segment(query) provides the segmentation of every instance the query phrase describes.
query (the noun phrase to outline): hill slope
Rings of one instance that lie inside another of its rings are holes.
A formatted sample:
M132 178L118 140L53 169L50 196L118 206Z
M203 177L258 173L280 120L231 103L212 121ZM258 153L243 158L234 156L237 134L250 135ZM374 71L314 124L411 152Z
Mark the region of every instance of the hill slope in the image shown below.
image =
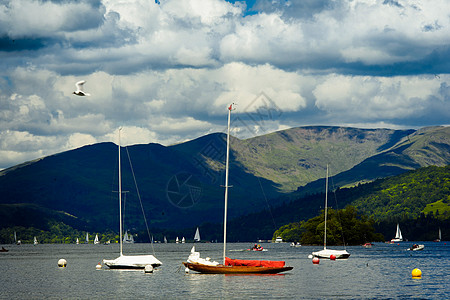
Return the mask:
M434 239L440 225L445 232L445 237L449 237L450 232L444 230L450 223L450 166L440 167L430 166L402 174L349 188L338 189L333 193L329 193L329 207L336 209L341 209L348 205L353 205L362 213L373 218L378 223L377 228L387 239L391 238L395 231L396 222L401 222L403 235L411 239L429 237L430 240ZM230 236L238 240L271 239L274 231L283 225L295 222L304 221L319 215L324 206L325 193L321 192L294 199L285 203L279 207L240 217L230 222L229 228ZM322 190L326 189L324 183Z
M397 174L425 165L450 163L449 150L449 127L427 128L417 131L408 130L366 129L331 127L304 127L285 130L246 140L232 139L231 148L230 183L234 187L230 190L229 219L270 207L279 206L284 201L305 193L324 190L322 181L316 180L324 176L327 162L332 167L336 187ZM157 144L138 145L122 148L122 178L125 202L126 228L139 229L144 226L139 198L151 227L172 229L192 227L208 222L221 222L223 215L223 183L225 134L211 134L188 142L167 147ZM32 204L39 208L66 213L74 217L74 222L80 226L102 230L109 228L118 230L117 176L117 146L112 143L100 143L57 154L0 171L1 204ZM315 180L293 195L287 192ZM312 205L304 211L317 211L317 206ZM140 193L136 189L136 183Z

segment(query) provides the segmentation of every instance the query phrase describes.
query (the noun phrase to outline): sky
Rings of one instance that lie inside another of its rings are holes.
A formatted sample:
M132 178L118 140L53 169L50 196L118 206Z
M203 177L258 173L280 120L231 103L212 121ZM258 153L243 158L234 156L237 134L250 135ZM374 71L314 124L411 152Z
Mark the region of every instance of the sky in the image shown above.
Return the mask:
M415 129L427 126L449 125L450 116L450 0L257 0L250 1L192 0L0 0L0 169L53 154L100 142L118 142L118 128L122 128L121 145L158 143L168 146L215 132L225 132L228 104L235 103L236 108L232 113L232 135L241 138L247 138L293 127L313 125L327 125L369 128ZM90 96L81 97L73 94L76 81L85 80L84 89Z

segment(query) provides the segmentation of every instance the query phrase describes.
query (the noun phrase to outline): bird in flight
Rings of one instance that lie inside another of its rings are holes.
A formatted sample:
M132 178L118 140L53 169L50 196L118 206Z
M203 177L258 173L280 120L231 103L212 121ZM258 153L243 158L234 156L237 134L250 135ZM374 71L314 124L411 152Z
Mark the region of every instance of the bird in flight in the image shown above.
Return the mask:
M84 93L83 86L86 81L83 80L78 82L77 81L76 86L77 90L72 93L79 96L90 96L90 94L85 92Z

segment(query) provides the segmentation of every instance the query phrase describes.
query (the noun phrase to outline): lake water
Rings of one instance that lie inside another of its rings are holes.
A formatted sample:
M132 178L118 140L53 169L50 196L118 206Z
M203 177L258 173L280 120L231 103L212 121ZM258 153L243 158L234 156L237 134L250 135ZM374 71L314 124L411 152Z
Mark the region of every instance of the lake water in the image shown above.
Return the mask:
M104 258L108 259L117 258L119 249L118 245L66 245L62 244L16 245L2 245L10 251L0 254L0 299L59 299L63 298L84 299L122 298L127 299L212 299L246 299L250 298L295 299L450 299L450 243L424 242L425 250L413 252L404 250L414 242L404 242L397 245L378 243L367 249L360 246L346 247L352 256L347 260L321 260L319 265L314 265L308 255L321 247L304 246L295 248L286 243L276 244L262 244L268 252L235 251L251 247L250 243L233 243L228 245L228 256L233 258L250 259L284 260L295 269L280 275L204 275L191 272L186 274L181 262L186 260L193 244L154 244L155 256L164 264L153 273L147 274L142 271L109 270L105 265L100 271L95 266ZM215 260L221 260L222 252L222 244L196 244L196 250L200 252L202 257L210 257ZM151 244L124 245L124 253L152 253ZM412 279L411 272L416 267L422 271L421 279ZM67 259L67 268L59 268L56 263L62 258Z

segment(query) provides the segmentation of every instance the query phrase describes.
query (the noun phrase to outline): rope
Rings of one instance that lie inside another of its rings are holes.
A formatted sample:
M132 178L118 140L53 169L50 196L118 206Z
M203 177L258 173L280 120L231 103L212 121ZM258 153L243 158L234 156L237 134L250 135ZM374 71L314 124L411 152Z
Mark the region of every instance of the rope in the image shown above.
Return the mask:
M140 194L137 183L134 171L129 153L128 148L129 147L125 147L127 154L134 181L137 193L141 208L144 219L145 224L149 239L150 242L151 240L151 235L149 229L147 220L145 215L143 206ZM153 243L151 243L153 253L155 256L155 252L154 248Z
M341 220L339 210L336 193L336 189L333 181L333 177L330 176L333 193L336 205L336 211L338 218L339 222L341 225L342 229L341 234L342 234L342 238L344 249L346 249L346 245L345 241L344 232L342 225L343 225Z

